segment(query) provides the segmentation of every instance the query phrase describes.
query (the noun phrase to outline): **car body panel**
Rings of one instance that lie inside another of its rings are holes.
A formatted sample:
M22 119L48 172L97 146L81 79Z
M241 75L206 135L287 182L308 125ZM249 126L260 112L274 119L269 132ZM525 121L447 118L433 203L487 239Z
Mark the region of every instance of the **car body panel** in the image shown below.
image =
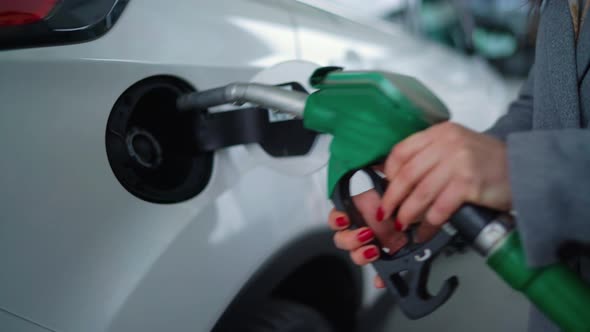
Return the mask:
M21 92L25 83L30 91L38 91L34 98L11 100L11 108L21 110L18 125L13 124L15 113L1 112L0 125L4 142L16 142L5 147L7 160L1 164L3 186L12 190L2 192L3 207L0 228L0 261L4 262L0 280L0 307L58 331L104 331L140 285L152 279L146 277L158 273L159 261L178 263L182 268L166 276L173 279L180 273L186 278L193 272L191 283L162 282L154 292L166 292L168 287L224 284L222 288L213 291L214 287L202 286L184 290L187 295L194 291L199 310L191 311L191 323L209 327L257 266L288 239L312 228L310 222L322 228L327 210L322 172L307 177L282 174L269 168L258 168L243 146L216 153L214 174L206 190L197 197L184 203L169 205L157 205L142 201L125 191L112 174L104 148L104 131L109 109L117 95L104 90L123 91L128 85L123 79L109 84L112 78L98 74L124 70L130 78L133 71L149 76L158 72L150 65L122 63L118 70L110 63L90 62L74 66L70 63L54 63L43 74L54 78L69 70L68 80L61 80L60 90L78 91L79 96L56 96L53 82L20 75L25 65L27 70L36 69L33 62L24 65L10 64L4 72L10 75L13 89L2 89L3 100ZM178 310L179 302L167 304L161 297L156 308L162 314L163 308ZM185 239L187 233L194 237L177 252L180 239ZM198 261L197 270L187 269L183 262ZM142 314L157 320L158 314L143 310ZM208 268L217 261L227 267L220 269ZM166 68L169 74L182 74L188 67L177 71ZM240 248L248 248L248 257L240 256ZM78 88L82 84L90 92L86 95ZM23 209L23 201L33 205ZM41 105L53 105L49 111ZM196 307L183 302L182 307ZM91 82L83 82L91 74Z
M19 332L45 328L59 332L144 331L180 330L209 331L236 294L262 263L291 239L325 227L325 218L330 208L325 191L325 168L310 174L294 174L261 164L248 148L240 146L216 152L215 167L210 183L200 195L181 204L161 205L145 202L128 193L114 177L107 159L104 140L107 119L112 106L123 91L136 82L153 75L176 75L199 90L250 78L262 68L286 60L297 58L323 64L343 63L351 68L399 69L425 76L432 82L439 73L425 72L418 66L435 65L432 57L442 52L432 45L431 56L414 59L427 44L411 41L400 34L395 44L385 47L386 34L316 10L295 2L264 0L215 0L200 6L189 0L174 1L174 11L166 1L131 1L116 26L102 38L87 43L0 52L0 98L5 106L0 114L0 137L5 157L0 165L2 208L0 214L0 309L13 315L0 315L0 329L4 330L17 316L32 322L10 330ZM312 32L324 32L324 40L335 39L334 57L313 51L319 41ZM363 38L368 48L384 50L376 56L362 50L346 54ZM455 92L441 88L441 98L454 101ZM484 67L480 77L491 78L491 86L500 85ZM460 68L466 60L448 55ZM323 25L326 20L339 22L340 26ZM493 96L492 104L504 102Z
M130 2L117 25L103 38L82 44L1 52L1 98L14 112L2 112L0 121L3 142L15 142L4 149L9 157L1 166L3 187L13 189L2 191L3 208L0 229L0 261L4 262L0 280L0 307L57 331L115 331L124 314L120 314L128 301L134 303L134 289L142 289L142 282L147 275L156 275L161 257L172 257L179 236L192 227L199 230L184 253L202 268L213 253L228 265L223 274L214 269L199 271L191 283L202 285L215 284L225 277L233 279L225 287L203 294L202 290L215 287L192 287L183 292L188 295L192 290L200 294L191 298L198 304L186 324L198 331L209 329L255 267L285 241L266 225L281 208L273 198L287 189L276 187L246 186L261 177L249 172L245 158L227 160L229 151L217 153L215 173L207 189L194 200L174 205L155 205L140 200L126 192L113 175L106 157L104 139L107 118L114 102L127 87L143 78L164 73L184 78L197 87L205 88L236 80L247 80L261 69L254 64L261 59L270 58L280 61L295 58L295 42L287 40L267 47L270 39L260 37L261 30L247 22L261 22L276 29L283 38L294 38L287 13L271 4L262 5L256 2L224 1L209 2L207 12L196 11L192 1L177 2L178 14L173 19L160 17L169 7L160 1ZM167 305L162 297L158 310L196 307L177 299ZM276 179L277 183L303 186L310 178ZM226 47L213 32L232 37L232 48ZM254 261L240 257L234 248L248 248ZM177 287L180 283L168 282L159 286L157 292L166 292L167 287ZM302 213L300 217L319 222L323 218ZM309 228L302 222L291 232L295 234ZM146 309L143 314L156 320L161 316ZM261 208L266 200L275 202L266 206L275 213ZM208 48L186 42L192 38ZM256 204L243 205L254 197ZM246 236L231 237L237 232ZM205 25L213 30L198 29ZM188 272L184 267L176 273ZM316 214L317 209L305 209ZM25 203L34 205L23 209Z

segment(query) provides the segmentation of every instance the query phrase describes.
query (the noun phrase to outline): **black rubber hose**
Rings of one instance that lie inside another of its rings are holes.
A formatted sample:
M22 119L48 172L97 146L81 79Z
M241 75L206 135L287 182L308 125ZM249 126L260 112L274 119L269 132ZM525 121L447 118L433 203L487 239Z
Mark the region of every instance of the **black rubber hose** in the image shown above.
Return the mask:
M499 212L487 208L479 207L470 204L466 204L456 212L450 219L451 224L466 242L471 244L483 229L492 221L498 217Z

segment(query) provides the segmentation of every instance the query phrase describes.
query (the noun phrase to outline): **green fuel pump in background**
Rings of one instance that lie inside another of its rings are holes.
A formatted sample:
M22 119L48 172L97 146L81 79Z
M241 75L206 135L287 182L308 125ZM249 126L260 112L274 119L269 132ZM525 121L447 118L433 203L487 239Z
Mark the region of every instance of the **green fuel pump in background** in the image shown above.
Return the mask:
M307 128L333 135L329 165L328 185L330 194L342 176L348 172L376 162L386 156L394 145L410 135L436 123L447 120L449 115L444 105L425 87L411 77L387 73L373 72L348 72L324 68L317 71L311 79L312 85L319 90L308 97L303 118ZM540 268L531 268L527 266L518 234L513 230L498 236L497 241L486 248L480 248L480 252L486 256L488 266L513 288L521 292L547 316L565 331L590 331L590 287L562 263ZM470 222L468 214L451 219L451 224L455 226L461 235L466 223ZM467 235L474 241L479 234ZM476 229L467 225L468 232Z
M177 102L178 110L203 110L209 107L235 102L247 102L303 117L304 124L308 129L332 135L328 173L328 193L337 206L336 188L354 172L375 164L387 156L393 146L412 134L449 119L449 114L446 108L432 92L412 77L390 73L365 71L344 71L335 67L324 67L315 71L309 82L318 90L309 95L301 92L286 90L276 86L253 83L233 83L226 86L183 96ZM566 331L590 331L590 287L562 263L540 268L531 268L526 263L523 249L517 233L510 224L502 221L502 214L466 204L454 214L449 222L462 238L487 259L487 265L513 288L521 292L548 317ZM424 301L423 291L419 291L414 302L406 302L406 314L418 318L433 311L449 297L456 285L456 280L441 297L435 296L435 301ZM380 274L387 269L377 269L392 263L382 256L374 265ZM412 255L406 261L417 260L408 264L420 264L424 258ZM387 284L394 277L382 275ZM409 284L416 286L415 280ZM416 271L422 271L422 265Z

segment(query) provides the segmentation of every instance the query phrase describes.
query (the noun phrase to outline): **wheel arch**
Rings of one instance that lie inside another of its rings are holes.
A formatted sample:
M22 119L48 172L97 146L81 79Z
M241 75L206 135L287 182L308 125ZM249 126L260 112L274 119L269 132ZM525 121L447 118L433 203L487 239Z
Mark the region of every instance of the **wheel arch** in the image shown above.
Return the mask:
M275 298L295 301L315 308L334 324L338 331L353 331L362 301L363 278L361 269L351 262L347 252L337 249L333 244L332 238L333 232L325 230L308 233L289 242L263 263L254 275L246 282L219 319L212 331L217 332L232 330L231 326L237 323L235 318L243 315L244 308L254 308L257 303L269 298Z

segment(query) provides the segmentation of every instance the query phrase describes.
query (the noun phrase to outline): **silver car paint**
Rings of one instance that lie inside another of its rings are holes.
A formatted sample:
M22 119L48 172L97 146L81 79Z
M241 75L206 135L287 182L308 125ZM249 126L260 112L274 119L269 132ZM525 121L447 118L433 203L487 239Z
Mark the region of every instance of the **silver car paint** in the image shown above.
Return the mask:
M243 146L216 152L214 175L204 193L182 204L158 205L141 201L124 190L112 174L105 154L104 135L107 118L116 99L127 87L146 77L162 74L179 76L201 90L237 80L248 80L262 68L281 61L299 58L319 63L400 71L422 77L451 106L476 105L484 98L496 111L487 113L479 107L470 109L475 119L461 113L457 119L475 127L483 127L499 114L506 103L501 93L489 92L503 89L499 80L482 64L456 56L436 46L355 23L293 1L258 0L173 1L132 1L115 27L101 39L81 44L0 52L0 138L4 152L0 168L0 309L0 330L13 332L54 330L62 332L135 331L209 331L230 301L263 261L290 239L316 228L323 228L330 205L325 196L325 168L312 174L286 173L258 162L257 156ZM473 77L448 78L448 71L460 72ZM367 302L375 294L367 282ZM453 81L458 86L466 91L452 90ZM439 69L441 58L450 63ZM305 167L306 158L297 159ZM328 41L333 47L322 47Z

